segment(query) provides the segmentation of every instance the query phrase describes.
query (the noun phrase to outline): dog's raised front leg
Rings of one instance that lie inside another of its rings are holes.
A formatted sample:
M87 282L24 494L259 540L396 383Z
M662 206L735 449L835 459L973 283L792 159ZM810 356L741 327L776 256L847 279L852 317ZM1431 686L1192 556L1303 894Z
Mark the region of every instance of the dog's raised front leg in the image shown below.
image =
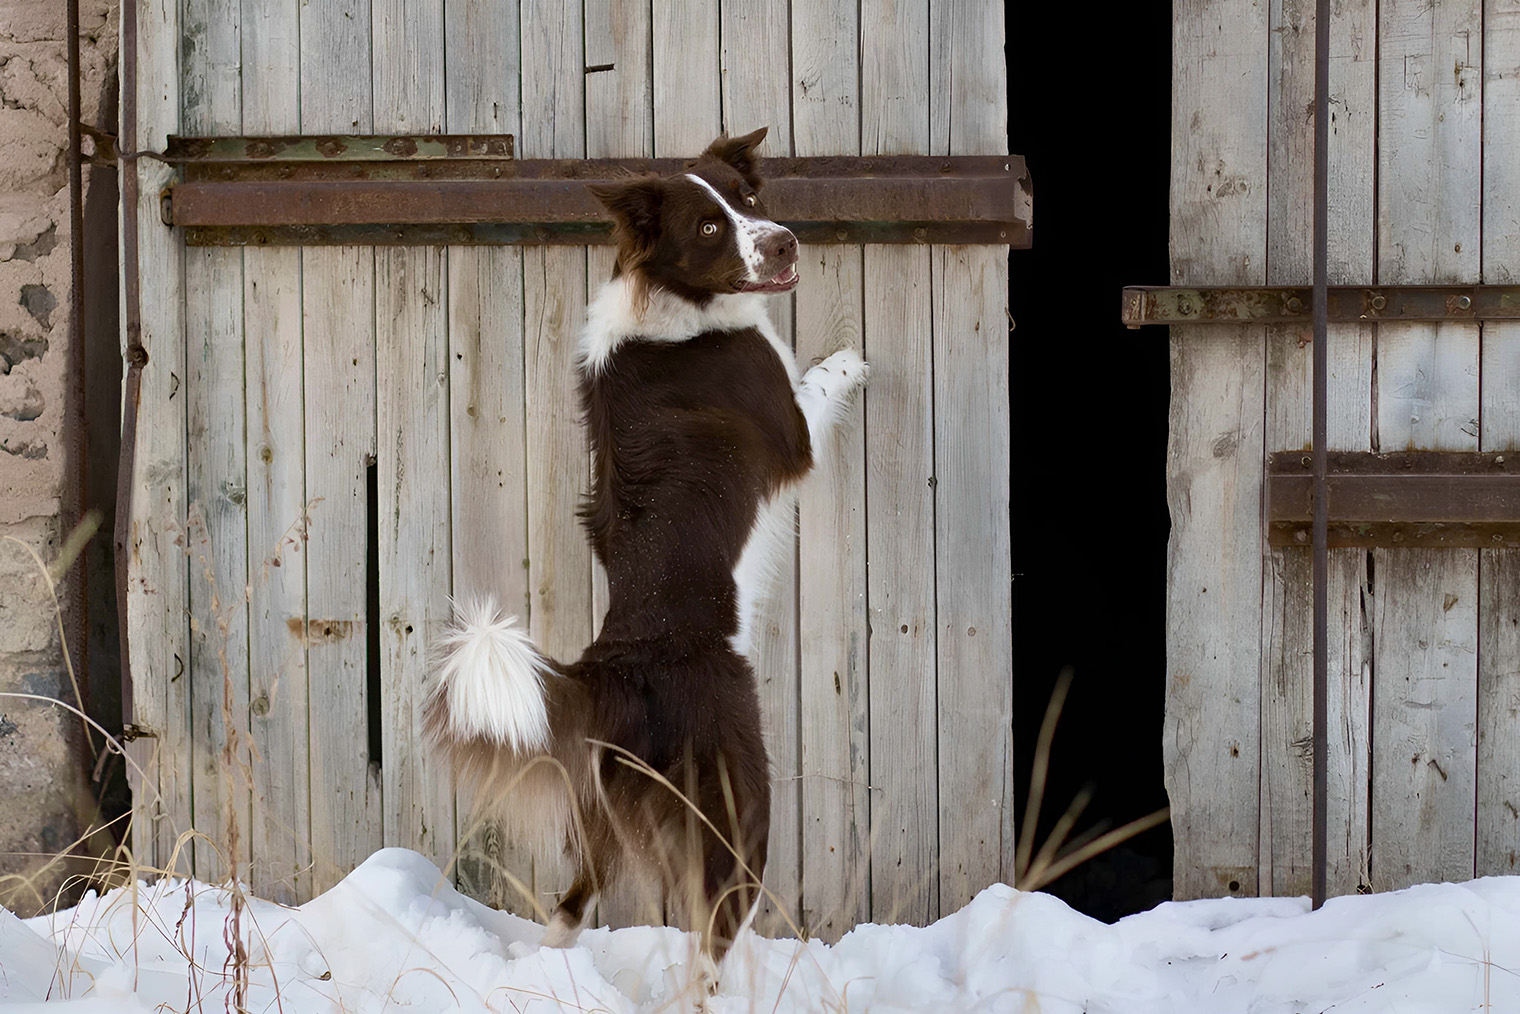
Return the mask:
M848 405L852 395L866 383L870 368L854 349L841 349L808 370L799 383L796 398L806 420L815 462L825 453L835 423Z

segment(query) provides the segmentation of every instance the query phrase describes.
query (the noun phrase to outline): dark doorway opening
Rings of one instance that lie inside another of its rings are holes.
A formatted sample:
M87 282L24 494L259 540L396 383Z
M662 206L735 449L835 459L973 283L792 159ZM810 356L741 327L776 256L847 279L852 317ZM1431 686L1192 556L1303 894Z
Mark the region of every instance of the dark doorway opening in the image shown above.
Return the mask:
M1167 335L1161 329L1127 330L1117 321L1123 284L1165 284L1168 277L1168 199L1170 144L1170 5L1114 4L1081 23L1081 60L1070 53L1074 11L1066 5L1009 4L1007 14L1010 150L1025 156L1036 193L1034 247L1011 255L1010 307L1015 324L1010 340L1014 442L1011 483L1014 581L1014 732L1019 821L1023 819L1037 734L1059 672L1070 665L1076 674L1054 740L1037 840L1042 842L1078 792L1089 786L1093 795L1073 833L1117 827L1167 805L1161 762L1165 675L1165 568L1169 517L1164 495L1169 379ZM1081 911L1106 921L1147 909L1171 896L1172 844L1170 827L1164 824L1088 862L1045 888Z

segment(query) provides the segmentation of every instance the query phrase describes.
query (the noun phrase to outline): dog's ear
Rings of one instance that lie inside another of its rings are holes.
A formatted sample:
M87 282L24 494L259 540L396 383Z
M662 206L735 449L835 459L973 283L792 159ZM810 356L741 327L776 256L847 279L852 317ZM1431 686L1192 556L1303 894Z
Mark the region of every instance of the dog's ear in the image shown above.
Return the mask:
M650 176L612 183L590 185L589 189L599 202L612 214L619 240L626 238L652 244L657 232L664 185L660 179Z
M724 134L719 136L703 153L703 157L712 157L726 163L739 172L752 187L759 188L762 182L758 174L759 156L754 152L767 135L768 127L763 127L740 137L731 138Z

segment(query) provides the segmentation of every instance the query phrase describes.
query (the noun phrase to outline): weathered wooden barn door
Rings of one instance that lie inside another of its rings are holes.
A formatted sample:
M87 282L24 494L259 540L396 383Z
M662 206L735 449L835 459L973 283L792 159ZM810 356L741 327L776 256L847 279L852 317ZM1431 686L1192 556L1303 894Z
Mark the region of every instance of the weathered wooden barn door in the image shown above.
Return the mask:
M586 301L611 271L607 247L190 247L160 220L159 195L176 171L143 158L136 206L143 375L133 488L129 615L138 740L137 847L145 862L217 879L232 847L259 894L299 901L327 888L382 844L415 848L454 873L464 891L524 911L550 906L569 876L559 859L528 855L475 824L419 738L425 647L447 616L449 595L494 590L551 655L572 659L595 634L607 593L573 513L589 475L571 368ZM846 344L862 347L874 370L870 389L802 497L797 543L759 640L758 664L776 787L768 880L779 902L765 926L835 936L865 917L925 923L1013 873L1006 247L921 245L804 247L802 287L771 310L804 364ZM519 158L692 156L720 132L770 125L766 154L1004 154L1007 148L1002 6L989 0L678 4L593 0L567 5L495 0L246 0L232 11L210 0L146 0L136 6L136 145L161 151L168 135L513 133ZM659 900L629 889L602 900L602 918L618 922L659 916ZM175 859L175 839L192 828L202 834Z
M1267 454L1309 448L1310 325L1174 326L1169 494L1173 520L1169 573L1166 761L1176 834L1176 896L1308 893L1310 882L1311 574L1309 548L1267 546L1262 480ZM1514 549L1401 548L1396 541L1330 551L1329 890L1333 894L1514 871L1520 843L1520 767L1516 566ZM1514 284L1520 259L1520 74L1520 11L1501 0L1351 0L1333 5L1329 192L1331 285ZM1172 285L1307 286L1310 272L1314 6L1285 0L1259 5L1183 0L1175 5L1172 209ZM1454 320L1442 323L1339 323L1330 327L1329 447L1331 451L1494 451L1496 468L1519 443L1520 332L1514 323Z

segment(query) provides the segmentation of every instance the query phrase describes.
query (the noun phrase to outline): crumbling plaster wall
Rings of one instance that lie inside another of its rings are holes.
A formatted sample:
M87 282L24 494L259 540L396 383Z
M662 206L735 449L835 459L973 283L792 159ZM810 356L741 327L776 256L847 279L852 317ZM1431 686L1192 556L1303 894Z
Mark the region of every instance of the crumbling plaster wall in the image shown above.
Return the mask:
M81 447L79 376L69 369L70 231L68 176L68 79L65 0L0 0L0 690L76 700L63 659L58 620L46 582L27 549L52 562L77 510L83 463ZM38 878L39 857L66 849L92 817L93 799L79 720L60 708L0 697L0 901L23 909L44 900L64 871L58 866ZM117 67L118 4L112 0L81 0L81 66L83 122L115 130L99 120ZM78 568L60 589L66 608L66 627L77 629ZM15 893L19 881L8 873L31 878L36 890Z

